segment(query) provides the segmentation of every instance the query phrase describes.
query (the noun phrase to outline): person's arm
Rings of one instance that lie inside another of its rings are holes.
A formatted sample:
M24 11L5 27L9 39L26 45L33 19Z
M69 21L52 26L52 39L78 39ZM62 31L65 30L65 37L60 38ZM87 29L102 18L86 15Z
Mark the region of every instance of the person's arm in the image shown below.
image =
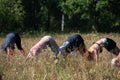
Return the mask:
M59 56L62 54L60 50L57 55L54 56L54 63L57 64L59 59Z
M8 48L5 50L7 51L7 55L10 55L10 49Z
M117 58L120 62L120 51L117 57Z
M97 62L99 57L98 52L97 50L94 50L93 54L94 52L94 58L96 61Z

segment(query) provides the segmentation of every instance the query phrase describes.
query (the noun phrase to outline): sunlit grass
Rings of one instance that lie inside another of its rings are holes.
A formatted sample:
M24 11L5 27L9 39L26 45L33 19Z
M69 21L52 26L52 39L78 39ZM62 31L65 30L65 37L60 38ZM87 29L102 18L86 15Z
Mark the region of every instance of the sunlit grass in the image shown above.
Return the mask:
M79 54L80 53L77 53L73 55L68 56L67 61L63 60L62 56L60 56L58 64L55 64L52 57L53 57L53 54L49 48L46 48L48 49L42 51L37 57L35 60L25 62L25 56L24 58L16 48L16 53L14 56L10 56L10 59L7 59L7 57L5 53L3 52L0 53L0 75L1 75L3 80L119 80L120 78L120 74L118 74L119 69L115 67L111 67L110 64L111 59L115 56L103 49L103 51L100 55L100 57L98 63L85 61ZM100 39L100 38L107 37L111 38L116 41L118 46L120 45L120 34L111 33L109 34L98 34L92 33L90 34L82 34L80 35L84 38L87 49L88 48L93 44L91 43ZM22 39L22 45L24 48L26 52L27 55L29 50L34 44L35 44L42 38L41 34L40 36L32 37L23 36ZM52 35L58 44L59 45L60 45L65 41L68 36L72 34L71 32L71 34L57 35L59 34L53 35ZM0 38L0 44L4 39L5 38Z

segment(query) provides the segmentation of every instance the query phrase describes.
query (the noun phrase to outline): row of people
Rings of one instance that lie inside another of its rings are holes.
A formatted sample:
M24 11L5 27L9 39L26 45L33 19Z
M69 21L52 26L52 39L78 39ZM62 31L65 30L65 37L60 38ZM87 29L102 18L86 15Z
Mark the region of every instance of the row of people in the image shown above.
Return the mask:
M115 41L109 38L103 38L93 43L93 45L88 49L86 49L86 44L85 46L84 39L80 36L82 35L76 34L72 34L74 35L69 36L61 46L59 47L54 38L50 36L45 36L36 44L32 47L26 57L26 61L27 60L30 58L32 58L38 55L41 51L42 50L46 48L48 46L49 46L54 54L55 62L58 62L58 58L60 54L63 55L64 58L66 58L68 54L72 54L74 52L79 51L80 55L84 57L85 59L90 60L95 60L97 61L99 57L99 53L101 53L103 47L110 52L117 56L118 57L113 58L111 62L112 65L119 66L120 68L120 50L117 45ZM1 44L0 49L1 49L5 50L8 55L12 55L14 54L14 50L15 48L14 44L16 44L17 47L24 56L25 56L25 52L21 45L21 39L19 35L19 34L12 32L14 33L9 33L6 37L5 41Z

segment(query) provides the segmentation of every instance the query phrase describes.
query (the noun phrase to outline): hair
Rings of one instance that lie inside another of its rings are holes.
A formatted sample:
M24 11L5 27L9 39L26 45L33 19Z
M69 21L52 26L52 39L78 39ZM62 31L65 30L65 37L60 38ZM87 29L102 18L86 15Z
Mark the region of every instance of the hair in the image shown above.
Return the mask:
M83 57L87 60L91 61L94 60L94 53L92 53L89 51L87 49L83 55Z
M115 67L120 67L120 63L118 59L117 58L113 58L111 61L111 65L112 67L117 66Z
M79 46L79 50L81 55L83 56L87 49L86 50L86 46L84 42L82 42Z

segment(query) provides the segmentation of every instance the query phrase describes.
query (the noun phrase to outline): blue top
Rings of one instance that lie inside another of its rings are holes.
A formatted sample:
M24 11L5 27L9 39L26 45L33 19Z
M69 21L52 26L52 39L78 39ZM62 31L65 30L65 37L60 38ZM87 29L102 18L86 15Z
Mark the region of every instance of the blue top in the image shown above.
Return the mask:
M80 44L84 42L83 38L78 34L74 34L69 37L67 39L63 44L63 45L60 46L60 49L63 55L64 55L65 50L67 52L74 51L74 47L79 47ZM68 51L68 49L69 49L69 50Z
M21 50L22 50L21 44L21 40L19 35L17 33L11 32L13 33L9 33L6 37L5 41L3 42L2 46L4 49L9 48L14 49L15 48L14 45L16 43L18 49Z

